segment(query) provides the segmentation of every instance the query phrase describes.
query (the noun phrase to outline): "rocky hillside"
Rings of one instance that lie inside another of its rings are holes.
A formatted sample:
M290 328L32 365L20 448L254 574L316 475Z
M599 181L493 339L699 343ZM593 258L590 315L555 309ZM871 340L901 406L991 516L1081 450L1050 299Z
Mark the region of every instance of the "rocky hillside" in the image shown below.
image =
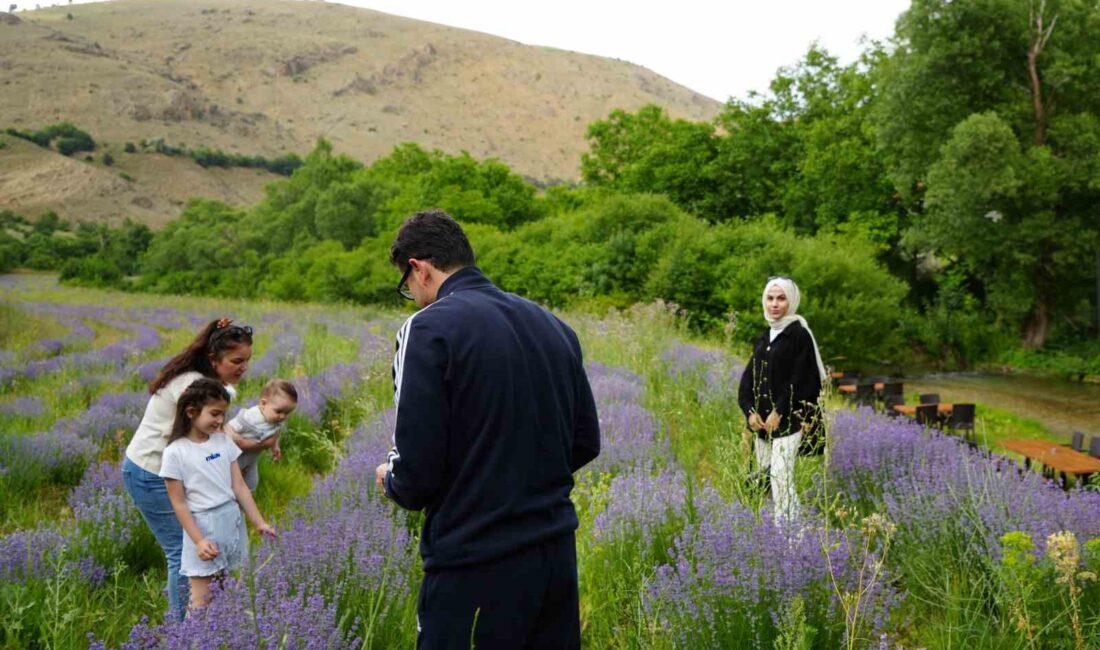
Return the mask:
M623 61L522 44L492 36L340 5L314 2L175 0L128 0L0 15L0 128L36 129L67 119L93 135L116 159L112 167L82 157L67 158L7 136L0 152L0 207L31 215L49 208L75 219L119 219L128 215L156 225L172 217L187 197L206 196L240 204L254 201L275 175L250 169L205 170L189 160L150 153L123 153L123 143L162 137L166 143L275 157L286 152L307 153L319 136L331 140L337 149L367 162L386 153L397 143L411 141L450 152L467 151L476 157L497 157L529 177L542 181L577 179L586 125L617 108L633 110L649 102L665 106L672 115L698 120L714 117L720 104L641 67Z

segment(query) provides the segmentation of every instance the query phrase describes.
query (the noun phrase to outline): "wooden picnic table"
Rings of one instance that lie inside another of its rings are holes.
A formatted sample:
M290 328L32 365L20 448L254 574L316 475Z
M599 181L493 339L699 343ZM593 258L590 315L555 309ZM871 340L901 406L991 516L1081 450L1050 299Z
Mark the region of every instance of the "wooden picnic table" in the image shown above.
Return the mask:
M840 385L838 388L839 392L846 393L855 393L857 389L857 386L853 384L847 384L845 385ZM884 390L885 384L884 382L879 382L874 384L874 388L876 391L880 391Z
M1069 487L1065 479L1068 474L1079 476L1082 483L1086 482L1091 474L1100 472L1100 459L1050 441L1030 439L1015 439L1001 442L1001 446L1006 449L1024 455L1025 467L1029 468L1032 461L1040 463L1055 472L1060 472L1063 477L1063 487Z
M922 405L900 404L892 406L894 410L910 417L915 417L917 406L924 406ZM954 403L947 403L941 402L936 404L938 416L947 416L951 414L954 407Z

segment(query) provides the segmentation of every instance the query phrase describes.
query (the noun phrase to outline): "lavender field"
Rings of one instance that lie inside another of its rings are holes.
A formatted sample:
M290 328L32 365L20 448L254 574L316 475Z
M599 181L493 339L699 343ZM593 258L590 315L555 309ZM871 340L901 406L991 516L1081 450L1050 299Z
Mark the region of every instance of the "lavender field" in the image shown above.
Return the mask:
M58 287L51 276L0 276L0 648L412 648L416 637L415 605L420 572L416 546L420 515L404 513L379 497L372 471L387 450L393 416L389 366L394 332L406 314L327 306L155 297ZM768 499L750 478L749 445L735 401L740 351L691 337L672 311L659 304L603 316L564 314L583 339L604 435L602 456L578 475L574 496L581 519L578 543L585 648L1100 648L1100 491L1062 491L1014 464L939 433L831 401L827 455L801 459L798 482L806 512L798 523L776 523ZM203 322L226 315L256 327L255 355L239 397L249 403L267 378L282 376L297 384L302 398L282 444L283 462L264 457L257 503L281 533L277 541L255 541L250 567L224 585L213 606L183 623L164 624L163 556L120 484L121 453L145 406L144 385L171 353L182 347Z

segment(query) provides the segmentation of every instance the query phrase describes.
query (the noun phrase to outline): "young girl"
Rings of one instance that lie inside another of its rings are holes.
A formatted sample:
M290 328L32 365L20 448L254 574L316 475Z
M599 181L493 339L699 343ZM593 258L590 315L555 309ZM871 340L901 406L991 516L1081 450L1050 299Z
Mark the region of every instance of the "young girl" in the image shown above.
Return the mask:
M247 534L241 515L241 507L261 534L274 536L275 531L262 517L243 479L237 461L240 451L221 430L230 395L218 381L202 377L190 384L178 400L175 420L168 444L163 453L160 476L164 478L170 501L184 532L180 574L190 579L190 608L194 610L205 605L209 598L210 582L229 570L239 568L247 558L248 546Z

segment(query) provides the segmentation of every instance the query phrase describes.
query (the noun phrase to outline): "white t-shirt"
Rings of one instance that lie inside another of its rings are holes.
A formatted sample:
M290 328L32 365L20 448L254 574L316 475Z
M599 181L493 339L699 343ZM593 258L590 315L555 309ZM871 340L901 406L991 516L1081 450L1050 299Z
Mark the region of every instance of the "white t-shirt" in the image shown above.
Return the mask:
M133 463L154 474L159 473L161 468L161 457L171 431L175 417L176 407L179 397L190 384L204 376L198 372L192 371L183 373L171 380L151 396L141 422L138 427L126 450L126 455Z
M187 438L179 438L165 449L159 474L163 478L181 480L186 493L186 501L191 512L202 512L219 506L236 498L232 489L231 465L242 453L229 437L221 432L215 432L206 442L196 443Z
M270 423L264 417L258 405L241 411L230 421L229 426L242 436L257 441L261 441L278 433L284 423Z

